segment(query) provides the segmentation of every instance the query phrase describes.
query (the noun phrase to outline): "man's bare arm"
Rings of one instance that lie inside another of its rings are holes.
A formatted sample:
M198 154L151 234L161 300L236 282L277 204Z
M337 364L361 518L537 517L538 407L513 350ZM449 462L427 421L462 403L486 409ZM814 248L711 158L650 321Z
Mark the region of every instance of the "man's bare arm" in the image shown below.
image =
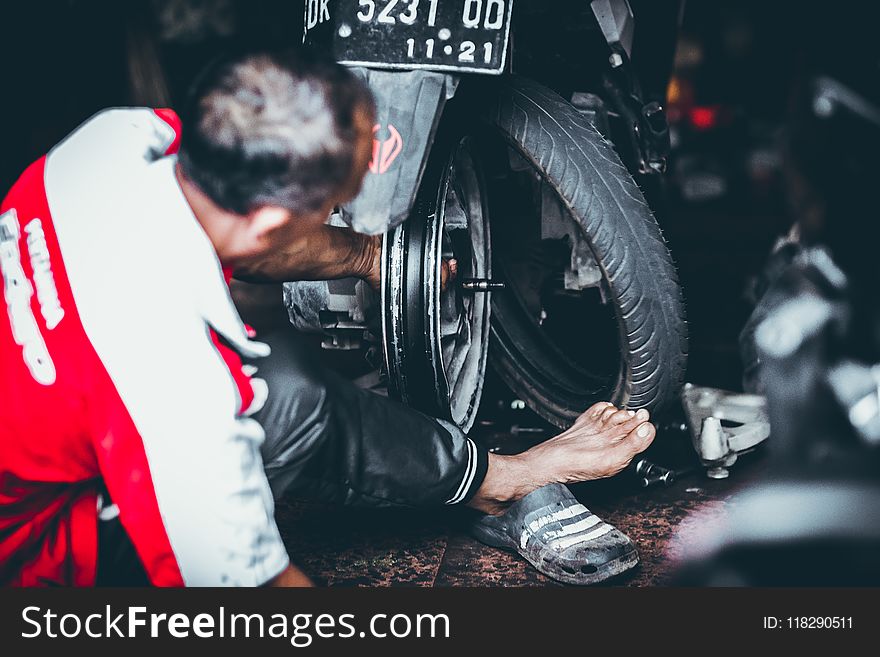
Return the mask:
M308 280L328 280L351 277L363 278L376 289L380 283L381 237L362 235L350 229L326 225L322 225L305 233L297 234L285 243L284 247L276 250L259 259L241 263L235 272L235 277L246 282L263 283Z

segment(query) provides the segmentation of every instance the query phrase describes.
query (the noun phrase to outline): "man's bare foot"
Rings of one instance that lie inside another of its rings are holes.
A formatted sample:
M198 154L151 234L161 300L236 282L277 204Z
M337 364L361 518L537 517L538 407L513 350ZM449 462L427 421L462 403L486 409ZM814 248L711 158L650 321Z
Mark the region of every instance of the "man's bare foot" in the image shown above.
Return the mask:
M623 470L637 454L645 450L654 439L657 432L649 420L649 412L643 409L637 412L617 408L608 402L600 402L589 409L579 417L571 428L521 454L513 456L489 455L489 468L483 484L469 505L485 513L500 514L510 505L534 490L549 483L573 483L611 477Z

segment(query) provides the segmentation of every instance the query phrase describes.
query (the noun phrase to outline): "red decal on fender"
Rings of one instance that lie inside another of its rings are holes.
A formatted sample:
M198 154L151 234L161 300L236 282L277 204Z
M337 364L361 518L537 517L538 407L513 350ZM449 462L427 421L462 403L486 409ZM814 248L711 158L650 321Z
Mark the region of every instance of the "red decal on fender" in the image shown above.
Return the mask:
M377 136L381 126L378 124L373 127L374 140L373 141L373 156L369 166L370 171L375 174L383 174L387 172L402 150L403 146L403 140L399 132L393 125L389 124L388 129L390 137L382 141Z

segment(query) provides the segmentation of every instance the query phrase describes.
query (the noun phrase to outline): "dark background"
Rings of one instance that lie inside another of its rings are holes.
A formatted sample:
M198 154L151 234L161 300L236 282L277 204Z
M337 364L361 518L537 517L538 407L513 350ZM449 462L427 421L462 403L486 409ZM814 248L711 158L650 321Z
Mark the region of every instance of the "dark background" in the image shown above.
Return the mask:
M668 103L674 129L669 204L657 210L681 273L692 335L689 381L738 389L741 377L735 340L752 307L747 294L751 277L758 273L776 237L786 232L795 216L785 178L786 142L799 86L818 70L831 69L877 96L869 76L879 74L860 55L873 49L871 2L844 3L829 9L818 4L748 0L692 0L686 4ZM301 34L301 3L284 0L189 2L188 6L210 8L200 22L191 23L180 2L58 0L8 4L0 12L0 38L3 90L0 111L0 189L7 189L23 169L91 115L104 107L130 105L181 106L194 75L220 50L232 44L264 45L297 44ZM581 43L565 30L577 21L544 22L530 36L533 44L550 49L564 41L557 59L572 67ZM668 0L634 0L638 30L667 30ZM664 94L655 81L666 79L669 58L665 52L640 52L638 46L634 55L655 95ZM574 15L586 2L554 2ZM557 72L558 88L570 85L571 76ZM519 0L525 12L532 0Z

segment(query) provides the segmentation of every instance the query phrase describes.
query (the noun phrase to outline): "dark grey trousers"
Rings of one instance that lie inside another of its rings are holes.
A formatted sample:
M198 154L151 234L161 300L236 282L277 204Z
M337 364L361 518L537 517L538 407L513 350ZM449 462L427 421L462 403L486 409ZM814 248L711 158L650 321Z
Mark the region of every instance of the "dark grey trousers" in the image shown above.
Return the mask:
M268 382L269 396L265 405L255 416L267 432L262 451L265 469L275 497L287 495L360 506L421 506L466 503L481 485L488 467L488 454L452 424L431 418L399 403L361 388L317 363L311 346L289 326L259 334L258 339L271 345L272 355L252 362L258 369L256 376Z

